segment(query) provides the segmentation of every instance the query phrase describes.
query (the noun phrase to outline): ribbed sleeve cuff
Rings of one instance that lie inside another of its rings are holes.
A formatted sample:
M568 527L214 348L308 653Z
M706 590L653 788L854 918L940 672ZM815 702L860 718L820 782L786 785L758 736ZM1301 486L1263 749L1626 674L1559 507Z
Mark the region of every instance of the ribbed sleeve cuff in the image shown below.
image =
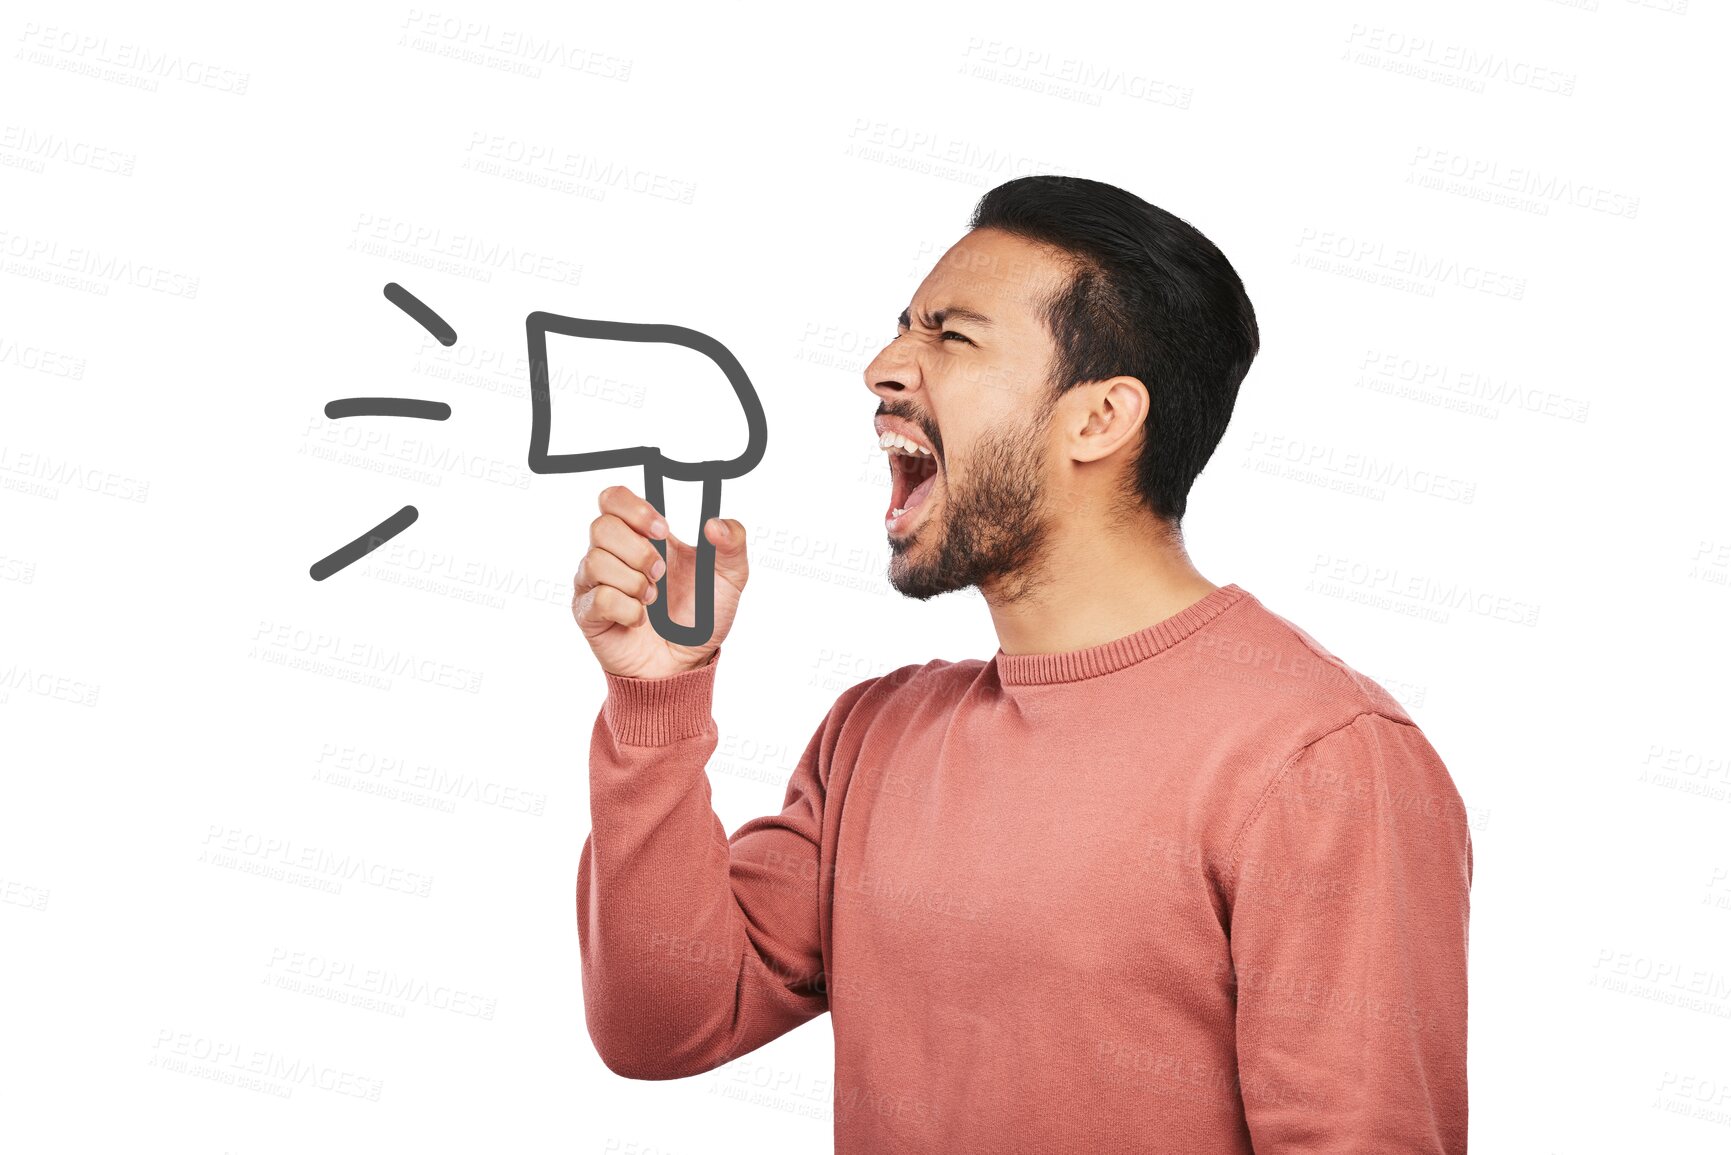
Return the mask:
M705 665L668 677L643 679L626 677L603 671L608 691L602 707L603 719L619 743L643 746L665 746L702 732L711 723L714 680L721 649L719 645Z

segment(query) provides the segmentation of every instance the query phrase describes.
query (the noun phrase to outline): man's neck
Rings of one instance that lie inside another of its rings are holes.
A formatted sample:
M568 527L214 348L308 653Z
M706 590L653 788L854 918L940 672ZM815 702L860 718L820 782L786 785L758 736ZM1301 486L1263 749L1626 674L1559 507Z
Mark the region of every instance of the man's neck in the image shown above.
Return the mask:
M1099 531L1089 540L1067 540L1056 534L1033 573L1022 573L982 588L1003 652L1013 654L1069 652L1116 640L1177 614L1219 588L1194 568L1178 535L1167 536L1152 519L1145 534L1118 528L1110 532Z

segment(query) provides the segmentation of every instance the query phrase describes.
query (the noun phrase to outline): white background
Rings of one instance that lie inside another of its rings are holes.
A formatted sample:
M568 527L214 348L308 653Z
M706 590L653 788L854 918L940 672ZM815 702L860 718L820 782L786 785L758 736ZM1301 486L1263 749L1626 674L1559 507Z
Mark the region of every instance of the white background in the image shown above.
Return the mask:
M1209 579L1240 584L1397 694L1442 753L1472 814L1471 1104L1474 1151L1568 1153L1731 1149L1731 740L1726 719L1731 524L1725 509L1723 11L1683 0L1499 0L1495 3L1246 5L864 6L848 14L715 5L222 6L8 5L0 93L0 1146L19 1151L827 1151L833 1037L824 1017L713 1073L673 1083L627 1082L601 1066L582 1023L573 880L587 824L586 752L604 684L567 608L598 490L641 471L530 477L523 319L529 311L690 326L720 338L748 368L770 420L763 464L724 487L723 513L748 525L753 575L717 689L713 801L726 830L776 809L803 744L841 689L909 662L991 656L997 641L976 593L911 603L886 585L886 479L861 370L986 188L1025 172L1069 172L1122 185L1195 224L1230 257L1257 307L1264 346L1186 519L1191 553ZM737 455L745 427L719 375L669 350L572 348L557 402L553 450L653 443L688 461ZM421 519L391 545L323 583L307 566L407 503ZM328 399L381 393L449 402L449 422L322 418ZM445 350L383 298L389 280L422 297L460 333ZM695 536L695 487L673 494L675 532ZM249 1064L314 1072L242 1088ZM348 878L287 863L364 865Z

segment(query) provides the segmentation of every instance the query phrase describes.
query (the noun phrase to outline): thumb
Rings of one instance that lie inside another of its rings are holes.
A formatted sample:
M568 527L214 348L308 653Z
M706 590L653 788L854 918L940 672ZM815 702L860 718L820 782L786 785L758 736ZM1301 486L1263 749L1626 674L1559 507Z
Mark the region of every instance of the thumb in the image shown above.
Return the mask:
M717 576L722 577L738 588L743 588L748 572L745 526L736 519L713 518L706 523L705 530L708 540L715 545L715 569Z

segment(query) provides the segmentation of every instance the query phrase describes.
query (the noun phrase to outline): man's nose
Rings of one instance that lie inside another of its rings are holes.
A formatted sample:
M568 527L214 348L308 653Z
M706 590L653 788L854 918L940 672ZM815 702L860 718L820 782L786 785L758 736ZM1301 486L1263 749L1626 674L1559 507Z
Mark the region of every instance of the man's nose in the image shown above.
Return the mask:
M865 384L869 391L881 398L904 397L911 391L923 385L922 371L915 353L915 343L911 338L890 341L873 359L864 370Z

